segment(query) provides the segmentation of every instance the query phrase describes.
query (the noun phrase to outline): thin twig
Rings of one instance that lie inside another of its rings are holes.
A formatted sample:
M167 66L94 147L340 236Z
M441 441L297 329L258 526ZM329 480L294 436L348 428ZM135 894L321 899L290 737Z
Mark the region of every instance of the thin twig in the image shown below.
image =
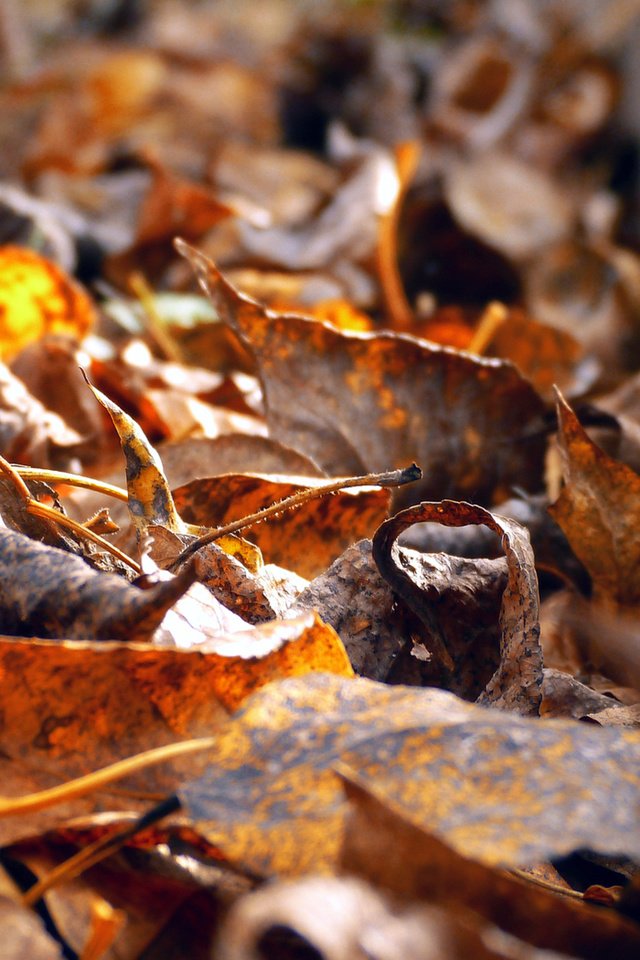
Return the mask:
M301 491L250 515L213 530L189 544L177 557L169 569L174 570L188 560L198 550L222 537L254 525L270 517L326 495L336 493L348 487L369 486L396 487L416 481L422 477L422 470L414 463L409 467L399 470L336 480L321 486Z
M212 749L216 742L215 738L200 738L170 744L149 750L116 762L106 767L57 786L21 797L0 797L0 818L44 809L69 800L80 798L128 775L166 761L192 753L202 752Z
M12 464L13 469L22 478L37 480L52 483L62 483L97 492L124 502L128 502L128 492L122 488L96 479L55 470L43 469L20 465Z
M104 899L94 894L91 901L91 928L89 937L78 960L102 960L112 946L118 934L126 922L126 915L124 911L115 908Z
M32 907L49 890L62 882L74 879L83 872L114 853L136 834L153 825L160 820L180 809L180 803L176 795L172 795L136 819L133 823L116 833L102 837L87 846L52 870L43 878L27 890L21 899L24 907Z
M141 574L141 568L138 563L98 534L77 521L33 498L24 480L14 466L0 455L0 470L14 486L17 495L24 505L25 511L31 515L44 519L53 530L57 524L72 530L78 536L94 543L133 569L137 574Z
M507 871L520 879L527 882L541 887L551 892L561 895L580 900L584 900L584 895L579 891L559 885L535 876L517 868L514 868Z

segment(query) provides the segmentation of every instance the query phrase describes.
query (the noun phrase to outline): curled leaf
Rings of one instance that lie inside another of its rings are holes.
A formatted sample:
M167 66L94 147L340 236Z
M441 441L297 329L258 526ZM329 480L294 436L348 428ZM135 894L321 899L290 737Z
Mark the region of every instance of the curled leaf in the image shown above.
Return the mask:
M479 698L481 702L527 714L537 714L541 698L542 670L542 656L539 640L539 594L533 554L526 529L515 522L495 515L481 507L467 503L444 500L438 503L422 503L402 511L381 525L373 539L373 555L382 575L427 626L434 655L445 669L453 665L428 592L429 581L417 582L404 571L396 541L401 533L415 523L434 522L456 527L472 524L483 524L499 535L507 559L508 579L502 598L500 614L501 638L500 665Z

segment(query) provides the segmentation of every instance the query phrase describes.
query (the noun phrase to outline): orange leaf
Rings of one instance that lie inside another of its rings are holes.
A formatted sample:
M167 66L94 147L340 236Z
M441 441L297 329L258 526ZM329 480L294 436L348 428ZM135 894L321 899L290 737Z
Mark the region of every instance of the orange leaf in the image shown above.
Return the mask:
M11 358L23 348L46 334L63 334L82 338L94 322L95 312L92 302L81 286L52 261L30 249L7 245L0 248L0 353L3 358Z

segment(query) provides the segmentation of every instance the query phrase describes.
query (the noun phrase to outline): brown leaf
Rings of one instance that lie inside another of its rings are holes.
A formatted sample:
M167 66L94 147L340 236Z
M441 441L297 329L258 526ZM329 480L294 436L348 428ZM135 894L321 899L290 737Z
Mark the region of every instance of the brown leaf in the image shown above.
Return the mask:
M595 599L603 603L634 606L640 603L640 539L637 534L640 523L640 476L629 467L609 457L589 437L568 404L558 396L559 443L562 456L565 485L557 501L548 510L565 533L574 551L591 576Z
M270 434L310 456L331 476L384 470L414 461L422 467L425 480L411 489L411 500L441 495L467 497L482 501L505 497L514 482L537 488L540 484L543 450L543 438L532 436L522 440L544 408L538 395L510 364L495 360L481 360L405 336L390 334L347 334L303 317L277 314L234 290L206 256L181 242L179 249L190 261L220 317L243 339L255 356L265 393Z
M83 438L56 414L49 411L29 393L25 386L5 365L0 363L0 453L11 462L27 462L33 466L65 468Z
M270 620L284 615L292 602L306 585L307 581L293 573L269 564L260 564L251 570L241 554L237 557L227 552L218 543L213 542L198 550L193 559L194 569L198 579L228 611L234 611L248 623L253 624ZM169 569L191 538L177 536L163 527L151 527L149 532L152 542L151 555L161 568ZM228 541L234 538L227 537L220 539Z
M447 906L453 910L467 909L537 947L595 960L603 956L634 957L640 947L640 929L613 913L585 909L583 905L517 879L513 876L462 856L428 830L426 824L418 825L372 785L365 786L344 769L346 793L352 807L346 823L341 861L342 869L392 893L402 901L421 900Z
M500 621L502 636L500 646L500 664L478 701L525 714L537 714L541 698L542 656L539 641L539 595L533 555L526 530L515 522L497 516L479 506L453 501L443 501L439 503L423 503L403 511L384 523L375 534L373 541L373 555L382 575L425 624L429 633L429 650L446 672L452 669L453 662L445 643L445 637L427 589L430 585L429 575L414 567L412 572L423 579L416 581L403 570L404 563L395 559L398 554L395 542L400 534L414 523L433 521L452 526L484 524L500 536L507 560L508 579L502 598Z
M81 559L55 547L47 546L8 529L0 529L0 607L3 633L15 636L33 636L68 639L149 641L167 611L186 590L196 577L188 566L179 575L148 590L141 590L116 575L96 572Z
M595 364L591 364L591 378L586 377L587 369L583 374L584 384L580 377L579 364L584 354L584 348L569 333L550 325L539 322L518 309L507 309L500 304L491 304L484 313L486 318L491 310L500 312L500 321L482 353L512 361L545 399L552 399L554 384L564 391L571 392L585 385L589 387L594 378Z
M310 459L270 438L235 432L213 438L190 438L177 442L164 442L159 449L164 467L172 490L192 480L232 473L278 474L287 476L321 477L323 473Z
M288 615L294 615L306 610L316 610L320 616L336 630L345 646L354 670L360 675L382 681L386 679L396 659L406 644L411 642L410 626L401 605L396 603L392 590L380 575L371 554L371 541L363 540L348 548L330 567L303 590L291 606Z
M640 853L637 795L640 754L640 733L602 728L568 721L540 721L469 704L444 691L385 686L365 679L350 680L318 674L271 684L249 701L218 735L207 775L179 789L182 806L209 842L220 847L230 859L260 874L298 874L334 865L343 836L344 805L333 767L344 762L417 825L426 828L462 855L490 866L520 866L564 855L580 847L637 857Z
M380 488L368 488L352 492L345 490L328 497L318 498L246 530L245 537L258 546L267 561L292 570L306 579L311 579L324 571L354 541L372 534L388 513L390 497L388 491ZM253 475L231 474L224 476L193 480L173 491L175 505L182 518L189 523L215 527L240 519L303 490L327 483L326 479L272 477Z

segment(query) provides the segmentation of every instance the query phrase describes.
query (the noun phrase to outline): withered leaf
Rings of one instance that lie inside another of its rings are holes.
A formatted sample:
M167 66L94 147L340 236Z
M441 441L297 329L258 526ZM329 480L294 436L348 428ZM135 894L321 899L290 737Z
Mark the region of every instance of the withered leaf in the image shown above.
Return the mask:
M271 684L255 696L219 733L207 775L180 788L180 800L199 830L232 860L260 874L297 874L335 864L343 833L344 804L333 768L343 762L416 824L424 827L461 854L491 866L520 866L564 855L580 847L637 857L640 852L640 835L637 797L640 772L640 733L557 720L546 722L471 705L442 690L394 687L359 678L347 681L339 677L317 674Z
M379 797L375 785L366 787L344 769L345 787L351 806L345 830L340 865L348 874L358 876L394 894L402 900L425 900L455 909L466 908L538 947L562 951L568 954L598 960L601 956L634 957L640 948L640 929L614 913L585 909L583 905L522 881L507 873L466 858L429 832L425 824L416 825L386 797Z
M352 677L350 664L337 634L311 612L286 621L277 620L233 634L211 634L189 650L130 643L30 640L0 636L0 673L12 680L4 695L0 741L3 793L26 793L66 778L78 776L124 757L179 740L212 735L224 719L258 688L275 680L321 671ZM165 793L174 791L179 773L191 776L208 768L207 754L198 754L154 766L126 780L132 789ZM0 820L0 840L14 839L35 828L33 815L28 822ZM59 822L61 814L56 809L38 814L37 825ZM67 816L87 808L85 801L65 809ZM129 807L137 807L133 798L126 799Z
M431 497L456 496L489 502L507 496L513 483L535 488L540 485L544 444L540 436L525 436L544 408L534 389L509 362L482 359L431 345L406 335L344 333L322 323L298 316L275 313L236 291L203 254L180 241L179 250L188 258L220 317L242 338L254 355L265 392L269 428L272 436L312 457L329 475L346 475L385 470L414 461L423 468L424 480L410 489L411 502Z
M389 491L380 488L341 491L333 495L315 499L246 530L244 536L259 547L266 561L292 570L309 580L320 574L354 541L371 535L387 515L390 498ZM189 523L212 527L220 526L258 511L303 490L326 483L324 479L272 477L255 475L231 474L223 476L194 480L173 491L175 505L182 518Z
M230 473L278 474L291 476L320 477L323 472L308 458L268 437L235 432L211 438L201 437L163 443L158 449L172 490L194 479L210 477Z
M287 614L293 615L305 610L316 610L325 622L329 623L341 637L356 673L380 681L385 680L404 645L411 642L410 626L401 605L396 603L392 590L379 573L371 554L371 541L363 540L348 548L325 572L316 578L300 593Z
M193 558L194 569L198 579L228 611L233 611L249 623L263 622L284 615L291 603L306 585L307 581L293 573L270 564L260 564L255 567L248 565L242 553L235 557L218 543L214 542L201 547ZM169 568L190 540L172 533L163 527L151 527L149 532L152 541L151 555L162 569ZM233 540L229 536L222 541Z
M96 388L89 384L90 388L98 401L108 411L120 438L126 462L126 472L129 514L139 536L143 535L150 524L162 525L177 533L185 532L185 528L175 508L170 490L160 458L149 442L141 427L117 405Z
M82 440L81 436L64 422L58 415L48 410L28 392L25 386L4 364L0 363L0 453L10 462L27 462L34 466L64 468Z
M95 571L80 558L54 547L39 543L15 531L0 527L0 632L14 636L71 639L149 641L167 612L195 579L194 571L188 566L177 576L147 590L140 590L119 576Z
M437 620L432 599L429 595L429 573L417 583L403 568L406 564L406 555L399 555L396 540L403 531L414 523L434 521L450 526L482 524L499 534L507 561L508 577L501 604L500 623L502 634L500 649L500 664L478 701L525 714L537 714L541 698L542 656L539 640L539 595L533 555L527 531L517 523L495 515L481 507L463 502L443 501L439 503L422 503L406 509L384 523L374 535L372 549L374 558L382 575L425 624L429 633L429 649L445 669L454 666L446 646L443 631ZM413 565L413 575L421 576L421 570Z
M571 408L559 394L558 403L559 443L562 456L565 484L557 501L548 510L567 536L572 548L591 576L595 599L604 603L634 606L640 603L640 538L638 534L640 523L640 477L634 470L604 453L589 437Z

